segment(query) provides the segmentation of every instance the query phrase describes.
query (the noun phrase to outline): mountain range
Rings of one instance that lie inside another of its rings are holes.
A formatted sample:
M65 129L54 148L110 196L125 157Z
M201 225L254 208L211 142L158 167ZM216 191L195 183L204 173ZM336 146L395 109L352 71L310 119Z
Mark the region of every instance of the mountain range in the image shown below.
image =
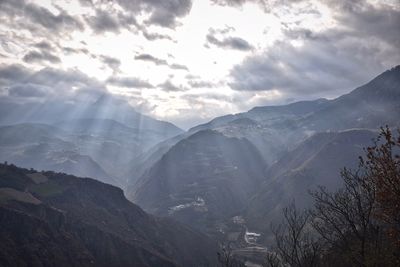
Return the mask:
M57 103L47 102L42 104L2 105L0 107L7 107L7 111L0 112L0 125L9 123L9 125L0 126L0 161L9 161L23 167L66 172L77 176L92 177L124 188L126 184L125 176L126 170L130 169L131 162L152 146L160 142L183 132L182 130L170 123L156 120L138 113L125 101L107 96L103 96L93 103Z
M222 116L184 131L170 123L156 120L137 112L125 101L108 96L102 96L94 102L82 104L46 102L42 104L1 105L0 111L0 160L8 163L0 166L0 224L9 226L0 230L1 238L8 241L1 245L0 265L19 259L50 265L57 261L67 266L85 266L94 262L101 266L145 266L207 266L216 262L217 242L234 242L236 248L268 246L271 240L270 225L280 222L282 209L293 201L299 209L308 208L312 202L308 192L322 185L332 192L341 186L340 172L343 167L355 169L365 147L372 145L380 127L387 125L392 128L400 127L400 65L381 74L365 84L340 97L297 102L285 105L256 107L246 112ZM9 163L32 169L21 169ZM74 177L63 173L96 179ZM246 237L251 232L253 241ZM25 229L20 235L18 229Z
M381 126L387 125L395 127L400 125L400 65L383 73L368 83L344 95L332 100L322 99L298 102L281 106L256 107L247 112L215 118L210 122L194 127L186 133L157 145L147 157L151 163L143 162L147 169L142 171L139 178L133 173L127 192L128 198L137 203L149 212L165 216L169 216L203 230L206 225L211 233L221 228L221 221L225 220L224 227L236 216L243 217L248 227L264 232L268 231L270 223L278 221L280 212L290 201L295 200L299 207L306 207L310 202L307 191L321 185L334 190L340 186L340 170L344 167L356 167L358 156L363 153L362 148L371 145L377 129ZM245 149L238 144L244 142L248 145ZM231 186L240 180L238 187ZM218 160L218 152L223 160ZM218 183L222 178L226 183Z

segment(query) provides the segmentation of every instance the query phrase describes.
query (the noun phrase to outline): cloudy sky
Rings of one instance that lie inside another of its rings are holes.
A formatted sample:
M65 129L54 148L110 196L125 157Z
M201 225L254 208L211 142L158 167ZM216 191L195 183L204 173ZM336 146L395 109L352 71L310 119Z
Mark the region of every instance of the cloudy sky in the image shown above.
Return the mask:
M31 101L90 101L104 94L114 94L127 100L139 111L159 119L170 121L184 128L220 115L245 111L255 106L282 104L299 100L323 97L331 98L347 92L368 81L380 73L400 63L400 2L396 0L361 0L345 1L323 0L308 1L302 0L74 0L50 1L0 0L0 97L2 101L26 102Z

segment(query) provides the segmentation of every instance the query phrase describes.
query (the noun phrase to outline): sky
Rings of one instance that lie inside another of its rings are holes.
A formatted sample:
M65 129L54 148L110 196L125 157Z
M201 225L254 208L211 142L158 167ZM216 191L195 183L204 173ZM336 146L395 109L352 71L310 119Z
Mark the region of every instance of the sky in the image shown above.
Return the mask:
M256 106L285 104L296 101L320 98L333 98L345 93L367 82L382 72L400 64L400 0L363 0L344 1L322 0L171 0L76 0L50 1L0 0L0 100L18 103L52 101L93 101L105 94L111 94L128 101L137 111L155 118L172 122L185 129L218 116L246 111Z

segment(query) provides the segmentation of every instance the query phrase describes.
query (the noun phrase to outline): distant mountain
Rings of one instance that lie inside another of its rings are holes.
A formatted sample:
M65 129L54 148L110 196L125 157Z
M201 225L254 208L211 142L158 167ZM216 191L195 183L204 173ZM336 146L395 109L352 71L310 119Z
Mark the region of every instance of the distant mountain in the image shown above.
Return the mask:
M219 117L205 124L197 126L188 131L193 132L204 129L213 129L231 136L247 138L260 149L267 163L271 164L284 154L306 138L317 132L333 130L334 131L343 130L351 128L368 128L375 129L385 125L400 125L400 65L381 74L368 83L344 95L332 100L320 99L312 101L303 101L281 106L256 107L247 112Z
M26 123L7 126L0 126L0 162L7 161L28 168L34 168L40 170L50 170L67 173L84 177L92 177L104 182L116 185L123 185L120 181L108 173L90 156L83 151L85 141L77 142L78 137L71 138L69 133L53 126L42 124Z
M0 106L0 125L8 127L0 127L0 160L6 160L23 166L58 171L62 171L81 176L95 177L102 181L125 187L127 183L125 174L135 166L135 159L152 147L159 143L184 132L171 123L157 120L139 113L125 100L108 95L104 95L93 102L86 101L76 102L48 101L44 103L6 103L2 102ZM40 150L41 154L33 155L30 150ZM74 155L74 160L69 156Z
M56 101L49 101L42 103L27 103L23 104L15 103L1 103L1 105L7 108L6 112L0 112L0 125L6 125L30 122L31 123L37 123L54 124L63 121L86 119L106 119L113 120L132 128L142 131L150 131L155 132L159 135L163 136L163 140L183 132L183 131L171 123L157 120L138 112L125 100L116 98L110 95L103 95L94 102L76 102L76 103Z
M216 221L236 214L241 210L249 197L264 177L265 165L258 150L247 139L230 138L214 131L207 130L198 132L177 143L139 179L133 190L127 193L130 199L151 213L164 216L170 216L199 228L204 229Z
M0 164L0 266L150 266L216 266L216 247L214 242L203 235L176 222L150 216L126 199L121 189L89 179L84 179L52 172L39 172L23 169L8 165Z
M124 175L131 166L132 161L151 147L169 137L165 132L156 130L133 128L111 119L87 119L64 120L50 125L40 123L26 123L0 126L0 160L7 161L26 167L64 172L80 176L95 178L105 182L120 186L125 188L127 182Z
M340 176L340 172L344 167L353 169L357 169L358 157L364 154L363 148L372 145L372 140L377 136L377 132L363 129L355 129L338 132L329 132L316 134L306 140L293 150L289 152L269 168L265 179L249 202L245 215L247 223L252 227L267 232L269 231L270 223L279 223L281 218L282 209L294 200L297 207L301 209L308 207L311 203L311 198L308 193L308 190L315 190L319 186L324 186L330 190L334 191L342 185Z

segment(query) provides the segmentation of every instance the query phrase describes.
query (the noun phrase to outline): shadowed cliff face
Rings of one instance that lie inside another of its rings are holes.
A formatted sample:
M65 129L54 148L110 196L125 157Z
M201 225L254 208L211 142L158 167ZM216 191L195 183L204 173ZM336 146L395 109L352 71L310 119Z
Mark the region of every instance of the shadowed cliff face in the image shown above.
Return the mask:
M0 266L44 266L48 265L65 266L196 266L207 266L215 263L216 253L215 244L206 237L178 223L153 217L125 199L121 189L89 179L83 179L72 176L50 172L38 173L8 165L0 164L0 240Z

